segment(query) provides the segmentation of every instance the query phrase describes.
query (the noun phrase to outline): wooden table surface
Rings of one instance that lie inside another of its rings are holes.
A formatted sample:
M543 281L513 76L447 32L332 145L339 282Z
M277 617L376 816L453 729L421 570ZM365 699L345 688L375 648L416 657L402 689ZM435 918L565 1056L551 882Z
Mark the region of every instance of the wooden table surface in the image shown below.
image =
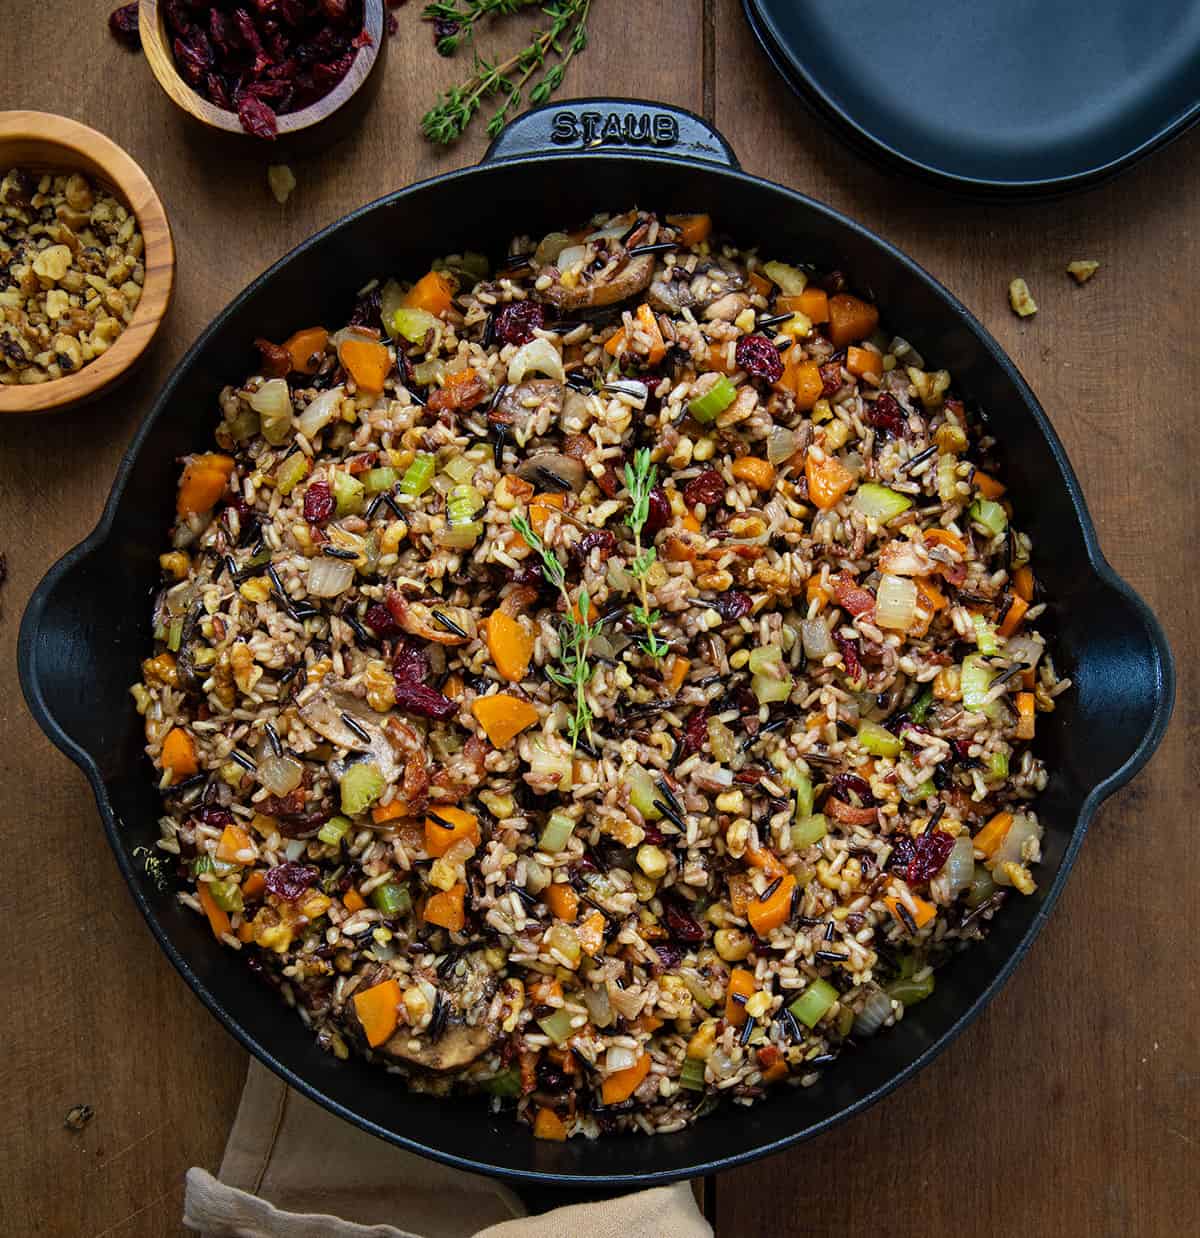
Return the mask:
M1188 915L1196 910L1194 786L1200 737L1196 552L1200 288L1200 132L1105 187L1054 204L973 206L871 169L803 114L757 50L735 0L678 0L669 6L595 0L591 47L570 71L564 95L651 95L714 119L749 170L793 186L854 216L904 248L971 306L1013 356L1049 411L1078 471L1108 557L1163 619L1179 661L1179 702L1169 735L1150 767L1099 814L1060 906L1032 954L985 1016L920 1078L864 1115L787 1154L717 1178L706 1195L718 1235L831 1234L1172 1236L1194 1231L1198 1216L1200 957ZM6 1233L137 1238L178 1233L184 1169L218 1164L246 1059L160 956L118 877L84 779L31 722L17 687L14 641L25 600L49 564L93 528L122 451L160 382L199 330L249 279L300 240L350 209L419 178L477 160L485 143L480 131L445 153L420 140L418 114L461 69L436 57L416 2L401 8L380 94L356 136L320 157L294 164L299 186L285 208L268 195L261 159L232 158L185 128L141 60L111 42L104 27L110 0L16 0L0 42L0 107L57 111L95 125L129 150L155 181L173 222L179 262L175 303L149 362L135 382L92 408L50 419L0 422L0 546L10 573L0 593L0 762L4 863L0 983L18 1008L0 1051L0 1220ZM1042 309L1032 321L1017 321L1006 305L1006 284L1026 276ZM1077 289L1062 270L1075 257L1103 262L1092 283ZM90 1103L96 1116L80 1134L64 1129L63 1116L74 1103ZM487 41L515 45L519 23L508 22Z

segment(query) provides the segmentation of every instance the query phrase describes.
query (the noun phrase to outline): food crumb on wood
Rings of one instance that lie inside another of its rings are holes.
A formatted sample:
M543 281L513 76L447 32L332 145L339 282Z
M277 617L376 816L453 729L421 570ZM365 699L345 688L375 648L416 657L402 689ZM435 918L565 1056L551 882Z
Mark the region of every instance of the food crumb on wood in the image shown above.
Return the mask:
M1019 277L1011 281L1009 287L1009 301L1014 312L1021 317L1029 317L1037 312L1038 307L1031 294L1026 281Z
M1067 264L1066 270L1075 280L1079 285L1087 282L1096 272L1100 266L1099 261L1089 260L1076 260Z
M268 169L268 180L271 191L279 204L283 206L298 183L289 165L280 165L271 165Z
M78 1132L83 1130L94 1116L94 1109L88 1104L77 1104L70 1108L64 1118L64 1125L67 1129Z

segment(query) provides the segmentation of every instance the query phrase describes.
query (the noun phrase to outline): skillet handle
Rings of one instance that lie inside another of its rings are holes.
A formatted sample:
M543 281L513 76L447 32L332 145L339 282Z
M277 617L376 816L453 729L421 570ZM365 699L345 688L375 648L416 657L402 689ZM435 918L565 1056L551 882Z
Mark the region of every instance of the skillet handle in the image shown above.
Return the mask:
M534 159L557 153L617 150L658 154L691 162L703 161L734 169L741 167L728 142L704 118L682 108L632 99L588 98L547 105L524 113L508 124L490 145L481 162L485 164L503 160Z

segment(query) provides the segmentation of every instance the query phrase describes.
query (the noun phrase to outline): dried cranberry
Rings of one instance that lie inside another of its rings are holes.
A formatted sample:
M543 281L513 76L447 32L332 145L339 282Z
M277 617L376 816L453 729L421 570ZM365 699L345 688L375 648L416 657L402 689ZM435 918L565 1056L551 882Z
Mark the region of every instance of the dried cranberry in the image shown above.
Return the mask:
M205 84L209 99L215 106L227 110L231 110L231 103L223 80L216 73L210 72L205 76Z
M315 867L288 861L269 870L265 878L266 888L278 897L288 901L296 900L309 888L316 884L319 877L319 870Z
M647 514L644 526L644 530L651 535L666 527L670 522L672 514L670 504L664 492L660 486L654 486L648 496Z
M111 35L119 42L132 51L141 51L141 44L138 13L140 5L136 2L123 5L110 13L108 23Z
M424 684L430 676L430 664L424 651L417 645L405 642L395 650L392 667L394 677L398 680L419 684Z
M541 563L526 562L521 567L509 570L508 579L515 584L539 588L543 588L547 584Z
M722 619L727 622L739 619L749 614L752 607L752 599L745 593L740 591L732 590L719 595L712 605Z
M249 95L243 95L238 105L238 115L243 128L249 135L265 140L273 140L277 135L277 121L276 114L270 106L261 100Z
M946 832L936 829L931 833L922 835L915 840L915 853L908 866L906 879L911 886L932 879L942 869L954 845L954 839Z
M652 822L645 822L643 826L644 841L654 845L663 844L666 840L665 835Z
M378 286L358 299L348 319L348 325L369 327L382 330L382 314L381 310L382 294L382 288Z
M862 807L874 807L878 803L871 792L869 784L860 776L848 773L838 773L830 782L830 794L846 803L853 804L855 798Z
M349 0L320 0L320 7L328 19L336 24L343 24L347 20L349 5Z
M303 511L306 521L313 524L320 524L331 518L336 509L336 503L329 484L323 481L313 481L307 488L304 496Z
M522 345L534 338L534 330L544 327L545 319L545 311L541 304L527 300L505 304L497 313L495 319L495 335L501 343Z
M452 716L457 710L456 704L437 690L408 678L396 675L395 680L395 693L397 709L423 717L443 720Z
M207 827L220 828L233 824L234 819L232 813L225 809L213 806L202 806L195 814L197 820Z
M232 51L231 42L233 35L227 15L219 9L214 7L209 11L209 31L212 43L216 53L223 57L228 57Z
M838 393L843 385L842 366L840 361L833 361L819 366L819 372L822 382L822 396L829 399Z
M704 471L688 482L683 491L684 502L689 508L701 503L711 507L723 498L725 491L725 482L717 471L710 469Z
M260 367L263 376L269 378L285 377L291 371L291 356L287 349L281 345L275 344L263 338L255 338L254 345L261 354Z
M770 339L760 333L741 337L735 347L735 360L737 365L752 377L762 379L769 383L778 382L782 376L784 366L778 350Z
M708 737L707 720L710 707L706 705L693 713L685 725L682 742L684 756L700 751L705 741Z
M617 548L617 539L611 531L606 529L594 529L586 531L574 547L578 558L585 559L594 548L599 551L601 561L606 561Z
M838 633L833 633L833 639L842 656L847 676L852 680L858 680L863 676L864 671L859 652L857 641L846 638Z
M896 839L888 864L889 869L905 874L916 856L916 845L913 839L907 835L901 835Z
M665 903L666 926L670 935L677 940L689 943L697 943L705 940L705 930L690 913L681 909L673 903Z
M865 413L867 421L874 427L901 438L907 433L908 425L902 408L894 396L888 393L883 393L872 403L866 405Z
M370 606L365 613L364 622L380 639L389 639L398 636L401 630L388 609L384 605L377 603Z
M677 968L682 961L684 952L677 946L669 944L657 944L655 949L662 967L669 970Z
M207 72L213 67L213 57L211 47L203 31L195 30L190 39L176 38L173 44L174 55L182 75L188 83L194 87L199 88Z
M229 500L226 504L226 508L237 512L240 521L243 522L249 518L252 514L254 509L243 497L237 496Z
M616 470L612 465L608 463L600 477L596 479L598 487L607 498L612 498L617 495L621 487L621 480Z

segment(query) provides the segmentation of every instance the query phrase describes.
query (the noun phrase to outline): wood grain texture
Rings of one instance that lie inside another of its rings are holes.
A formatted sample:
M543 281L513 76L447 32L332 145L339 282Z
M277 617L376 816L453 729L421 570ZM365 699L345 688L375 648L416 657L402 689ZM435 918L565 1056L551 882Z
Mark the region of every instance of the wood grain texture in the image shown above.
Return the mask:
M0 386L0 415L57 411L78 406L120 381L138 362L160 328L170 303L174 284L175 253L169 224L162 204L148 176L128 154L104 134L64 116L38 111L0 111L0 169L19 167L33 171L79 171L115 194L135 215L144 240L144 274L142 293L130 322L107 351L75 373L47 383L25 386Z

